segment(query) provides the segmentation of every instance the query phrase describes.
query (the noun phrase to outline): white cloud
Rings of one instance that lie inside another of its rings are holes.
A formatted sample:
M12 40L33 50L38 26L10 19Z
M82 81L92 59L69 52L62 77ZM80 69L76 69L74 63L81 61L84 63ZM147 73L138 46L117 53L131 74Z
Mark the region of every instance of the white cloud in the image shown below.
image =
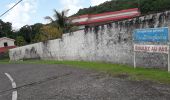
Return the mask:
M109 0L91 0L91 5L94 6L98 5L107 1L111 1Z
M31 17L33 16L30 16L36 12L37 2L37 0L24 0L8 13L7 13L5 17L4 15L4 21L12 22L13 26L14 29L18 28L17 29L27 24L31 24ZM14 5L16 3L12 3L8 5L7 4L7 9L8 9Z
M81 0L60 0L63 7L62 10L65 9L70 9L69 13L68 11L68 16L69 16L76 13L80 8L83 8L81 2Z
M83 2L89 2L86 0L60 0L61 4L62 4L63 8L61 8L61 10L66 9L70 9L69 13L67 14L70 15L77 13L79 9L83 8L84 5ZM111 1L109 0L90 0L90 4L93 6L98 5L106 1Z

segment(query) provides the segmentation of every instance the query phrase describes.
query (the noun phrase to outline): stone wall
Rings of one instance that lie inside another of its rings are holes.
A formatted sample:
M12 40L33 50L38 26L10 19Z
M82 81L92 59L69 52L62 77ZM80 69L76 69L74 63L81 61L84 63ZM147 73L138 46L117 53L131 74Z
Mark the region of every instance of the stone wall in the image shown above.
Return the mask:
M45 59L66 60L73 60L94 61L99 61L115 63L133 65L133 39L132 41L133 30L140 28L144 28L165 27L170 27L170 11L166 11L166 12L147 15L146 16L142 16L131 19L110 23L103 25L92 27L91 27L71 33L65 34L63 35L62 39L50 40L50 41L38 43L26 46L13 49L10 50L10 59L13 60L18 60L34 58L37 59ZM169 57L165 54L137 53L137 65L139 66L159 68L167 68L167 57Z

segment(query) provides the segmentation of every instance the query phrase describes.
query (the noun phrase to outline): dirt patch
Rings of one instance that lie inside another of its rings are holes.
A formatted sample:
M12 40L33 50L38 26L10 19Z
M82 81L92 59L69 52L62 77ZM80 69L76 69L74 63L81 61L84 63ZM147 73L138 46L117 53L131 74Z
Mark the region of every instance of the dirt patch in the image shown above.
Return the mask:
M121 73L123 74L118 74L114 76L121 79L128 79L129 77L130 76L126 73Z

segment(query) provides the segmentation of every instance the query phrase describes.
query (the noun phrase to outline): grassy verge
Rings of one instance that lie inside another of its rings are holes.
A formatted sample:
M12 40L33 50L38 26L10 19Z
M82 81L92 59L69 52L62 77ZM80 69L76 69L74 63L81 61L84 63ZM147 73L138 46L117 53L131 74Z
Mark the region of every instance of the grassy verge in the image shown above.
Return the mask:
M157 69L153 69L137 68L135 69L131 66L117 64L113 64L97 62L90 62L74 61L25 61L23 62L16 62L18 63L29 64L27 63L38 64L59 64L70 65L74 67L89 69L98 71L110 74L114 76L127 76L128 79L133 80L147 80L155 82L164 83L170 84L170 73L169 73L166 71Z
M2 59L4 60L0 60L0 64L8 64L9 63L9 59Z

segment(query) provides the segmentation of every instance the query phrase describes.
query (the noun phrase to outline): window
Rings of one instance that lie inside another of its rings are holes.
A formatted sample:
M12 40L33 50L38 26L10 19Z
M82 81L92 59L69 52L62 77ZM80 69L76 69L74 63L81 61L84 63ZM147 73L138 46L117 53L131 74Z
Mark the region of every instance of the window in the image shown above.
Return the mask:
M8 43L6 41L4 44L4 47L7 47L8 45Z

